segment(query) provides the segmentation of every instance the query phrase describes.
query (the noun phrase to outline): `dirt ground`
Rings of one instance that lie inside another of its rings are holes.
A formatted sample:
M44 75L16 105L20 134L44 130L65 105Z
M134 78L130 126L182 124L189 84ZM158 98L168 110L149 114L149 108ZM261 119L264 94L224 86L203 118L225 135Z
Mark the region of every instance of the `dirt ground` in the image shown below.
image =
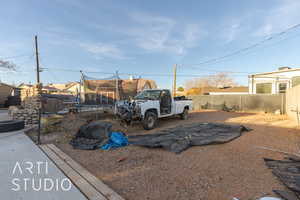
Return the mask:
M146 131L138 124L123 130L129 135L154 133L158 130L186 123L201 122L216 122L242 124L254 130L226 144L192 147L180 154L176 154L160 149L151 149L143 147L131 146L108 151L98 150L89 151L79 150L74 150L67 142L70 136L64 136L67 140L54 140L57 146L86 168L93 174L102 180L126 199L133 200L149 199L178 200L184 199L195 200L230 200L234 197L244 200L254 199L266 195L277 196L272 193L272 189L286 189L265 165L263 161L264 157L279 159L284 158L282 154L257 148L261 146L273 148L291 152L298 152L300 143L299 136L300 130L292 127L296 125L282 116L268 114L236 113L210 111L192 112L189 119L185 121L175 118L161 120L157 129ZM115 124L114 129L123 129Z

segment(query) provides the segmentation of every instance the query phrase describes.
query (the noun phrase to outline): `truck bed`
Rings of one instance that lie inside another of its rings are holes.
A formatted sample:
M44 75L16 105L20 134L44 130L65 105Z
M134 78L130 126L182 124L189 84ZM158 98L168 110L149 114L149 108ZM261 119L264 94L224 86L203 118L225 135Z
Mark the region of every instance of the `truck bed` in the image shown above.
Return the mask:
M174 101L181 101L186 100L190 100L192 99L188 99L184 96L176 96L178 97L174 97Z

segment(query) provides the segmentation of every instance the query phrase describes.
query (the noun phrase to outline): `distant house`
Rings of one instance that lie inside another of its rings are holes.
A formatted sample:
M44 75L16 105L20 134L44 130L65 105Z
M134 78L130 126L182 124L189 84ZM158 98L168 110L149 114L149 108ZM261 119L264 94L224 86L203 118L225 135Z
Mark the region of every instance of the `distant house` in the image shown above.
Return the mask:
M4 107L6 100L7 102L8 96L11 96L15 88L16 87L3 83L0 82L0 107Z
M42 89L42 93L49 94L55 94L59 93L60 90L54 87L48 86L43 86Z
M80 83L78 82L68 82L70 83L62 84L48 84L48 85L44 87L42 87L46 89L46 90L50 88L49 92L53 94L53 93L57 94L61 94L77 96L79 92L80 87Z
M47 85L45 85L53 88L56 88L58 90L64 90L65 89L67 84L55 84L51 83Z
M38 93L38 89L36 85L34 85L22 83L18 87L20 91L21 100L23 100L28 97L36 96ZM46 85L48 86L44 86L41 88L41 92L45 94L54 94L58 93L59 89L58 89L54 87L50 86Z
M236 86L238 87L230 87L216 88L212 89L207 93L210 95L235 95L248 94L248 87L240 86Z
M243 94L248 94L248 87L240 86L236 86L238 87L225 87L221 88L213 87L193 88L189 89L186 93L186 95L226 95Z
M261 73L250 75L249 76L249 94L274 94L285 93L287 88L291 88L295 86L300 84L300 68L299 68L280 67L277 71L271 72Z
M125 80L121 79L115 80L84 80L82 85L78 82L71 82L64 84L49 84L42 87L42 93L50 95L62 95L69 96L71 95L76 98L76 102L80 98L82 103L91 104L113 104L116 99L129 99L134 96L139 92L145 89L153 89L157 88L156 82L152 80L140 79L142 78L136 79L132 78ZM37 95L37 89L35 86L28 84L20 84L19 87L21 91L21 99L23 100L27 97L29 97Z
M145 89L153 89L157 88L156 82L152 80L140 79L142 78L136 79L131 78L126 80L122 79L117 80L84 80L82 100L88 104L113 104L114 101L119 99L123 100L132 98L139 92Z
M71 83L67 83L64 90L62 91L66 91L65 92L72 95L77 96L80 92L81 87L79 82L69 82Z
M21 83L18 87L18 88L22 89L26 89L31 88L34 86L31 84Z
M29 84L27 84L23 83L18 86L18 87L20 91L20 96L22 101L23 100L28 97L35 96L37 94L37 90L36 89L33 85Z

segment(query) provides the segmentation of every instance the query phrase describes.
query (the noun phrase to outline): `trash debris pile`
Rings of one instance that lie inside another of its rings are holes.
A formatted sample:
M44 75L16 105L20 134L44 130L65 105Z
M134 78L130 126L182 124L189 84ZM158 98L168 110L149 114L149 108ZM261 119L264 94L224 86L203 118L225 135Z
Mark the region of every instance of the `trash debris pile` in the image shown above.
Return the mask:
M138 107L136 102L123 101L119 101L117 105L117 110L116 115L121 121L126 123L128 126L134 118L138 118L140 113L139 112L139 107Z
M89 123L82 126L80 128L73 139L69 143L76 149L91 150L101 148L101 147L104 143L108 141L109 137L110 137L112 124L108 122L103 122L96 121Z
M275 160L267 158L264 158L265 163L271 170L272 168L272 173L277 177L278 177L281 182L290 189L294 193L286 191L275 190L273 191L284 199L289 200L299 200L300 198L300 158L296 157L292 156L294 157L289 157L283 160Z
M200 146L204 145L213 144L225 143L230 141L242 135L243 131L249 131L249 129L243 126L237 125L231 125L216 123L192 123L194 124L183 125L168 129L166 129L158 133L154 134L144 135L128 136L129 143L135 145L148 147L153 148L161 147L167 150L172 152L179 153L187 149L192 146Z

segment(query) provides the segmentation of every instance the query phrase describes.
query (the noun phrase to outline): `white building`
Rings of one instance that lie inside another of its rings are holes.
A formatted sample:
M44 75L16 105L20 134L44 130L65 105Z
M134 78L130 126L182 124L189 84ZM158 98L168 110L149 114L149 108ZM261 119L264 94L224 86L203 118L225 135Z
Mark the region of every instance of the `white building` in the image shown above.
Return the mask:
M257 74L249 75L249 94L272 94L285 93L286 89L289 88L293 87L297 85L300 85L300 68L299 68L280 67L277 71Z

